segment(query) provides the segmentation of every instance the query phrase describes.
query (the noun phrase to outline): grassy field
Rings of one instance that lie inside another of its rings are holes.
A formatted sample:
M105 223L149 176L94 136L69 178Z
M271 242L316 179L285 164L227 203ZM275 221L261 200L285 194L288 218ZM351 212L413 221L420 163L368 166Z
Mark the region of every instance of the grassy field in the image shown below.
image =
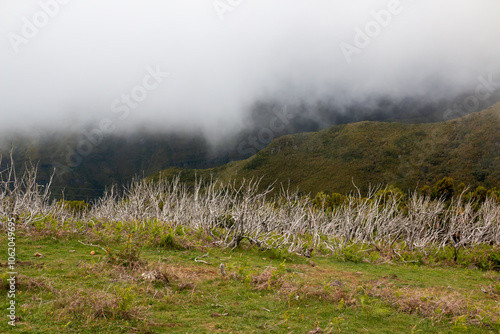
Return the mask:
M153 183L141 179L122 189L113 188L94 203L50 201L50 191L36 184L36 169L18 178L11 167L0 174L0 247L4 256L0 259L3 320L0 324L0 332L39 333L425 333L497 333L500 329L500 244L500 204L497 197L464 200L462 195L434 199L414 193L407 195L387 189L345 197L342 203L326 203L326 199L303 196L283 189L281 195L269 199L270 189L259 193L257 181L225 185L213 182L203 186L199 183L192 189L178 180Z
M152 240L150 235L123 225L114 230L97 225L84 230L79 226L72 224L54 229L37 227L16 232L17 283L16 290L17 319L15 328L9 325L6 315L0 325L0 332L39 333L495 333L500 329L499 317L500 277L498 272L459 267L443 263L420 265L380 259L373 261L343 261L338 257L315 254L310 258L290 254L280 250L261 251L245 242L233 250L212 247L207 235L193 229L178 228L166 239ZM8 289L6 261L2 261L3 292L6 297ZM8 241L4 233L0 238L5 259ZM0 307L7 316L8 299L3 297ZM156 274L157 279L149 280L141 276L147 272ZM225 275L221 274L220 264L224 264Z

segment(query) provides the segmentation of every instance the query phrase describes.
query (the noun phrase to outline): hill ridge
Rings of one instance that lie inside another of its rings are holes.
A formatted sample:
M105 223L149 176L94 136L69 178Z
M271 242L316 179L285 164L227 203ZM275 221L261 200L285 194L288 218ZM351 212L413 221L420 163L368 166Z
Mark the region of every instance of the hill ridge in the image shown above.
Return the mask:
M381 184L391 184L404 189L414 189L425 184L431 185L443 177L448 176L472 186L482 185L489 188L500 187L500 102L489 108L454 119L436 123L424 123L414 124L391 122L367 121L333 126L319 131L281 136L275 139L265 148L246 160L234 162L215 168L195 171L200 176L212 175L223 180L247 178L262 178L261 184L265 186L275 181L295 187L306 193L315 193L321 191L346 193L353 190L352 181L366 191L370 185ZM160 175L167 177L181 171L186 174L183 181L192 181L193 171L178 169L168 169L152 176L156 180Z

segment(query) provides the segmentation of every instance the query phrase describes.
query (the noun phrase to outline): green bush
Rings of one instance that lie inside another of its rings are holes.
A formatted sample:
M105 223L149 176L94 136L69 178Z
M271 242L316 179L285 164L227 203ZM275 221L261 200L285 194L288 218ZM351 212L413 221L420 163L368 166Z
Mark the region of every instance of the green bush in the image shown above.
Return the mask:
M498 252L494 252L489 255L489 261L491 262L492 268L492 269L499 270L500 268L500 251L496 251Z
M343 248L340 258L341 261L348 262L359 263L363 262L364 258L363 254L361 247L355 244L354 244L347 247Z
M443 198L447 200L451 199L454 193L454 184L453 179L448 177L444 177L444 178L437 182L434 186L432 190L432 196L434 199L439 198Z
M489 189L487 195L492 198L498 203L500 203L500 190L494 188L490 190Z
M382 203L387 203L390 199L394 198L396 201L401 202L405 199L406 199L406 195L402 190L398 188L393 186L389 186L389 187L380 190L375 193L375 198L380 198Z
M326 211L328 210L332 210L337 207L343 204L346 200L346 196L343 195L338 193L333 193L332 195L328 195L323 192L318 192L315 197L313 201L313 204L318 208L322 208Z
M475 190L473 194L473 197L475 201L480 202L484 202L486 199L488 191L485 187L481 186L478 186Z
M59 200L58 204L61 205L67 210L71 212L77 213L81 213L86 211L90 208L90 204L85 202L84 200L80 201L67 201L60 199L62 200Z
M431 187L428 185L424 185L424 186L418 189L418 195L423 196L427 196L431 195L432 191Z
M169 228L169 232L166 234L161 235L158 244L158 246L169 249L176 250L181 250L185 248L182 245L178 240L177 236L181 236L183 232L177 228L175 231L171 228Z
M113 250L108 247L106 250L107 254L107 262L116 265L127 267L136 267L141 265L142 261L140 260L140 256L141 250L138 244L132 242L131 235L129 235L124 249L118 250Z

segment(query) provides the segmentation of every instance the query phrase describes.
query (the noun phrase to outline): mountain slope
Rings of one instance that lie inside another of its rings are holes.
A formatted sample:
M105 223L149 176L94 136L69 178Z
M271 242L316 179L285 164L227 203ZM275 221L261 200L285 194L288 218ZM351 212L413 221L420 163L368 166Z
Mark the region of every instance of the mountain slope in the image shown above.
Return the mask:
M362 122L336 126L317 132L283 136L270 143L267 147L248 159L228 164L214 169L198 170L197 174L203 176L213 175L223 180L247 178L262 178L262 185L265 186L274 182L290 184L291 188L299 187L302 193L315 193L319 191L338 192L350 192L353 188L352 181L364 191L371 185L382 184L391 184L404 189L414 189L425 184L431 184L445 176L451 177L457 182L463 182L472 186L500 187L500 102L489 108L454 120L439 123L413 124L378 122ZM166 177L178 173L181 169L169 169L153 176L153 180L162 175ZM185 172L184 180L193 179L195 172Z
M206 140L198 136L164 135L147 134L128 136L113 136L105 137L99 144L91 146L91 154L79 156L79 160L73 158L68 160L68 152L76 152L79 143L89 143L84 137L73 134L47 134L40 138L19 137L0 146L0 153L3 157L0 169L5 168L10 161L8 157L11 148L13 152L13 158L19 175L25 170L25 164L31 161L38 166L38 176L37 181L41 184L46 184L55 169L55 173L51 189L54 196L59 198L64 190L65 199L76 200L90 200L101 196L105 188L113 184L126 184L136 175L147 175L172 166L180 166L190 168L205 168L220 164L215 158L210 160L209 153L209 148Z

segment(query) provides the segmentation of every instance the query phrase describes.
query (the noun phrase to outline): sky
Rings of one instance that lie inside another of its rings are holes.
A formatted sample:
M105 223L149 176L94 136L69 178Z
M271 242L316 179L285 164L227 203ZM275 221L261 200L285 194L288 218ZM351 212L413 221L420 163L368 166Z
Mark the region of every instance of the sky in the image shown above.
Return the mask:
M162 131L196 131L216 140L245 129L250 108L257 102L271 99L284 105L298 102L333 101L341 107L369 97L386 96L394 98L413 97L430 100L453 96L478 87L480 76L500 83L500 2L496 0L370 0L136 0L46 0L34 1L0 0L0 132L69 131L93 124L104 132L125 132L141 127Z

